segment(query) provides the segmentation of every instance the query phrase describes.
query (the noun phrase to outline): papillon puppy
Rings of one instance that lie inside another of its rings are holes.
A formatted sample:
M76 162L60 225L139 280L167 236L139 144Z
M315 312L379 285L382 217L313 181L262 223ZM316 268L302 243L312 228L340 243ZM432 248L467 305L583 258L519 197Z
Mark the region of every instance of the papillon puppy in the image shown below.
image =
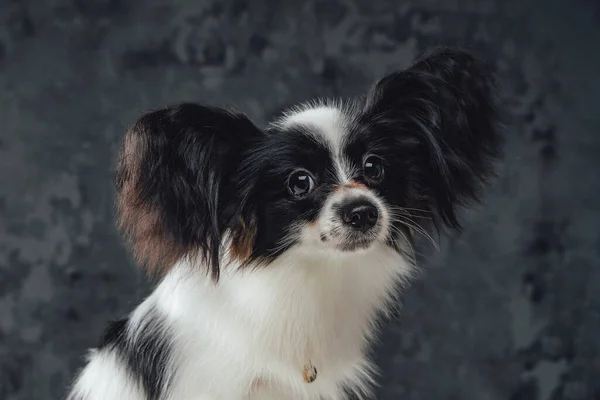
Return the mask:
M378 319L396 304L396 294L414 270L413 243L427 229L460 228L460 207L478 200L484 186L494 174L494 165L501 152L493 75L485 64L463 50L441 49L429 54L405 70L395 72L376 82L363 97L341 101L316 101L289 109L262 130L237 111L186 103L146 113L126 132L118 161L116 182L118 222L139 264L161 279L152 293L128 316L111 324L70 389L69 400L339 400L351 397L368 398L374 385L374 368L368 358L369 345L377 332Z

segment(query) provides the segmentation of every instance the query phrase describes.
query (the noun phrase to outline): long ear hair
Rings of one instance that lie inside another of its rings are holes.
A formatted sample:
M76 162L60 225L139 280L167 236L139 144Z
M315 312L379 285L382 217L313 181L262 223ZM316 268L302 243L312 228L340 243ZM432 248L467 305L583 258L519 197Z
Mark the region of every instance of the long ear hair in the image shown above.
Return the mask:
M392 133L397 147L409 166L413 206L430 211L435 220L451 228L460 229L460 223L457 216L457 207L478 200L482 186L494 175L495 162L501 155L502 141L495 94L496 88L494 76L489 67L468 52L454 49L440 49L418 61L406 70L393 73L378 81L365 98L362 119L371 126Z
M201 257L208 266L210 273L215 280L219 278L221 249L223 235L236 224L245 224L248 229L235 231L248 233L251 217L238 214L239 198L235 184L239 165L245 153L263 133L243 115L235 112L189 103L185 103L144 114L126 133L118 160L116 179L116 203L118 224L127 239L137 260L151 272L164 272L184 256Z

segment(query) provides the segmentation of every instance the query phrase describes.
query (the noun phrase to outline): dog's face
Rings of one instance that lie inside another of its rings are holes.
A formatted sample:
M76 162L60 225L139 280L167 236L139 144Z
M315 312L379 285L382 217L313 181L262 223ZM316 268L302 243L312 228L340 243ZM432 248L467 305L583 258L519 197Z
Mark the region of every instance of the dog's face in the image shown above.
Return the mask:
M345 253L364 251L386 245L400 252L416 232L424 232L429 221L458 229L457 207L477 198L481 185L493 174L493 162L500 153L500 136L497 130L492 77L485 67L469 54L459 51L445 50L433 54L404 71L391 74L376 83L364 97L341 104L322 102L290 109L262 131L240 113L186 103L143 115L126 135L117 170L117 201L120 225L127 235L138 258L147 264L168 267L185 255L202 255L217 279L224 254L244 265L267 264L290 249L300 247L312 252Z
M402 188L402 167L397 149L390 138L386 138L383 132L368 132L369 126L363 126L359 116L351 107L339 107L332 103L308 105L291 110L273 122L266 131L264 144L253 151L251 162L255 188L251 203L256 213L255 251L257 255L271 259L293 246L303 246L311 251L351 252L368 249L377 241L397 248L399 235L405 235L401 221L401 213L406 204Z

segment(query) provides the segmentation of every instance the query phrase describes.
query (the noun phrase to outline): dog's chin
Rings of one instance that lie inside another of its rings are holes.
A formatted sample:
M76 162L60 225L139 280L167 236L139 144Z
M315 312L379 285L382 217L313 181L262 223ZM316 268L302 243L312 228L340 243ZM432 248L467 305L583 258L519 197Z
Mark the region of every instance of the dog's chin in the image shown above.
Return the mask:
M373 230L373 231L363 234L348 233L338 234L325 233L321 234L321 241L325 246L334 251L344 253L363 252L371 249L381 242L381 230Z
M340 243L336 243L335 248L339 251L346 253L362 251L367 250L375 243L375 240L369 239L364 239L362 240L357 240L345 241Z
M370 249L369 248L374 243L371 241L368 241L364 242L356 242L339 244L336 249L340 251L343 253L351 253L355 251L366 250Z

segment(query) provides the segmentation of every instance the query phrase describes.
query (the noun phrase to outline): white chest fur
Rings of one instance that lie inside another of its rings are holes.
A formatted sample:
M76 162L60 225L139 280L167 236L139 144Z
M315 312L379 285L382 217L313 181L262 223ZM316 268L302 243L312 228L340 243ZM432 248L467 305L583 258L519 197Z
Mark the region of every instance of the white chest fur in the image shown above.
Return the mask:
M345 389L363 392L370 386L370 366L364 355L369 338L374 334L377 314L385 309L400 283L409 275L410 267L395 251L382 247L374 251L355 253L346 258L330 257L294 251L264 268L235 271L231 268L224 272L218 284L213 284L204 276L192 271L189 265L181 264L172 271L133 316L133 320L151 306L156 306L166 317L175 337L173 345L175 352L173 364L176 368L172 390L172 399L212 398L217 399L341 399ZM308 384L303 378L303 368L309 362L318 370L317 380Z

